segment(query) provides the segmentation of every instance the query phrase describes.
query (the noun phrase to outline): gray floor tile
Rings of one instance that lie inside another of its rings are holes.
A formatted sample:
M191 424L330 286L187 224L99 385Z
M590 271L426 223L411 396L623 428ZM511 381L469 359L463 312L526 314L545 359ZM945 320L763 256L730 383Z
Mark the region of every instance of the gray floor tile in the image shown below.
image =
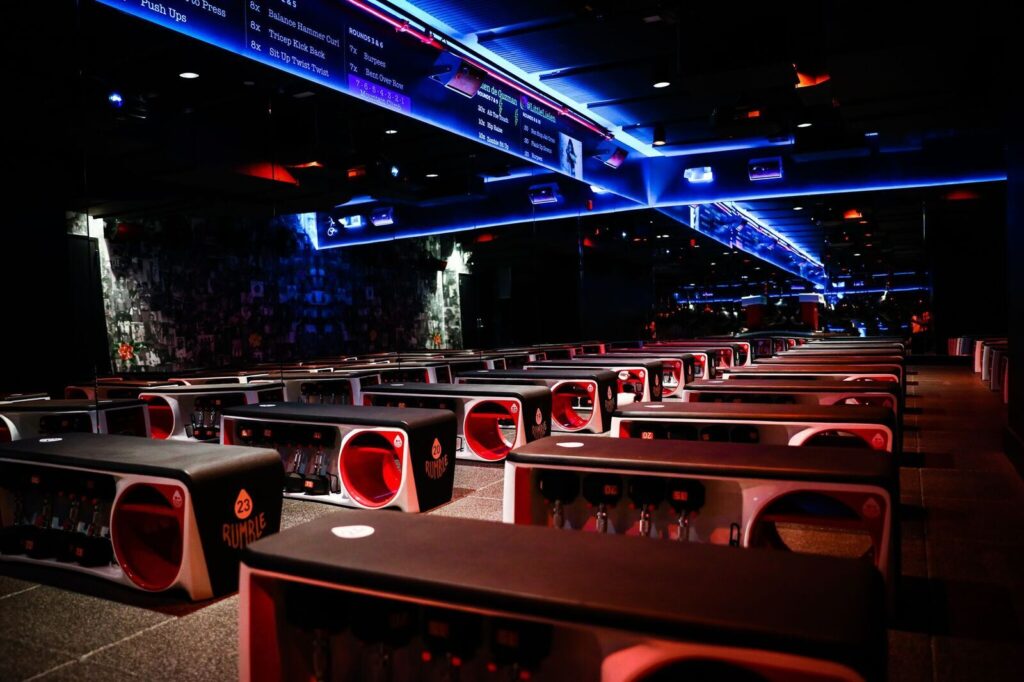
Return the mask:
M344 511L345 508L314 501L283 499L281 530L283 530L304 523L329 514Z
M41 682L80 682L102 680L106 682L128 682L143 679L133 674L130 669L107 666L96 663L89 659L62 666L48 673L37 678Z
M503 500L504 483L503 479L479 489L475 494L476 497Z
M82 594L45 586L0 600L0 636L25 642L44 643L49 647L80 655L168 620L168 616L156 612Z
M74 660L74 656L68 652L47 648L30 643L0 637L0 680L21 680L31 677L68 661Z
M502 504L500 500L470 496L439 508L431 513L443 516L467 518L500 522L502 517Z
M932 657L930 636L926 634L891 630L889 634L889 658L890 662L889 677L889 682L932 682Z
M470 462L459 460L456 465L455 476L455 487L476 490L502 479L504 474L504 465L500 463L495 464Z
M232 596L138 637L126 640L90 656L87 660L107 666L128 670L139 677L150 680L232 680L237 678L238 596Z
M37 586L37 583L2 575L0 575L0 599L5 597Z

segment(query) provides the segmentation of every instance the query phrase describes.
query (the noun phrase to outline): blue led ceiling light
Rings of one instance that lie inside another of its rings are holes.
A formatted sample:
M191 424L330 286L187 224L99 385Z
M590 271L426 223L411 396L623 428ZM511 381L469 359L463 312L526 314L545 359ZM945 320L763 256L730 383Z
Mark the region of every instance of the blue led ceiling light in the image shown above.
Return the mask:
M123 96L117 92L113 92L108 95L107 99L108 103L115 108L120 108L123 106L124 102Z

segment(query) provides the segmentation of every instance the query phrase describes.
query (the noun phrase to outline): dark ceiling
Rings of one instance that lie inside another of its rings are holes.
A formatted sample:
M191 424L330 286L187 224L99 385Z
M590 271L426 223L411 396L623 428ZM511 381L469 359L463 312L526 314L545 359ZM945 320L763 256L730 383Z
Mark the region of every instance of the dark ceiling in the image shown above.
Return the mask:
M414 3L454 31L540 80L548 88L643 141L650 141L656 124L665 125L668 155L722 140L795 135L794 153L813 154L869 144L897 152L931 139L964 138L1001 146L1005 118L1007 20L980 3L943 12L932 3L800 2L758 4L525 0L420 0ZM501 175L522 164L508 155L278 72L89 2L60 2L3 8L4 18L25 29L11 32L4 48L21 57L13 91L23 95L11 147L14 158L54 154L47 166L55 188L71 206L98 215L126 216L183 211L280 213L330 207L365 192L418 202L474 193L484 175ZM1001 201L1002 188L974 187L964 201L949 200L950 188L749 202L746 207L828 264L832 272L927 267L921 209L934 216L981 201ZM237 172L255 164L272 173L288 172L301 181L297 186ZM695 279L703 281L736 276L717 271L708 258ZM117 110L106 99L116 91L126 102ZM824 81L797 88L798 74ZM185 69L202 73L191 82L177 77ZM610 220L643 226L639 216ZM347 171L362 167L367 175L351 180ZM859 210L863 218L845 219L844 212ZM656 76L672 84L655 90ZM314 160L323 168L296 168Z
M655 124L665 124L669 152L673 146L740 136L794 133L797 123L812 122L815 128L800 136L808 148L875 131L892 140L985 130L1001 125L1006 65L1004 55L1008 26L988 5L961 6L946 12L927 2L861 2L711 3L598 0L566 1L548 0L414 0L412 4L447 24L453 30L529 74L585 109L649 142ZM828 79L816 86L797 88L799 71L806 78ZM666 88L654 89L655 79L672 83Z

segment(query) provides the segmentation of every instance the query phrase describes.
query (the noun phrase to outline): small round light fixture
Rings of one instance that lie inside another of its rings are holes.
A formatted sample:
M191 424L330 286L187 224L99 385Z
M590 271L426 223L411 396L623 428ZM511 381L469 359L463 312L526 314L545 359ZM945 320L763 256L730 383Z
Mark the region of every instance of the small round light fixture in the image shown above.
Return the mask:
M394 135L398 133L397 129L390 128L392 129L387 129L383 132L387 135Z
M798 123L796 127L799 128L803 129L808 128L812 126L812 122L800 122L802 123Z
M666 145L666 137L665 126L662 124L658 124L654 126L654 132L652 140L652 145L658 147Z
M179 77L183 79L190 80L199 78L199 74L195 72L187 71L179 73Z
M660 89L668 87L672 84L667 80L658 80L651 85L656 89Z
M802 206L794 206L793 209L795 211L802 211L804 207Z
M431 179L439 177L440 176L436 173L431 172L433 173L427 173L424 177Z

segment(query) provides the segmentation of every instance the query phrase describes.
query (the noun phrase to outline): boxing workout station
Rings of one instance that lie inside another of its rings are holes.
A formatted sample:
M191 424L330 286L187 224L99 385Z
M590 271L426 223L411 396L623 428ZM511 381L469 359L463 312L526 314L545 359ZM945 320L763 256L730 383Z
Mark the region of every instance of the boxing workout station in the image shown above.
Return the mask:
M992 11L869 1L714 6L670 1L476 0L65 0L3 4L14 82L8 85L3 317L6 345L0 356L0 680L474 681L883 681L1024 679L1024 363L1016 358L1024 339L1024 151L1010 129L1009 25Z

